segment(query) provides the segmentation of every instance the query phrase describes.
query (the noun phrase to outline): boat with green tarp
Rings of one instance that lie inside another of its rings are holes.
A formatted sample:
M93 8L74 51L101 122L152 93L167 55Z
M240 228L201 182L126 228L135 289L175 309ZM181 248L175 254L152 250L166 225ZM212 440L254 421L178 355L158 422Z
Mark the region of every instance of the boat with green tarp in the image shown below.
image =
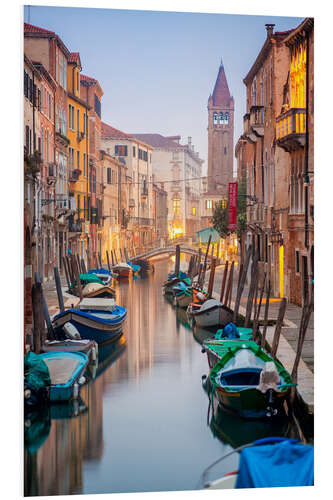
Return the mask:
M214 392L219 403L222 407L234 412L245 418L259 418L276 415L280 410L293 385L290 374L276 360L253 341L249 340L226 340L221 347L219 360L211 370L208 379L210 385L209 392L212 400Z
M225 342L231 340L251 340L252 338L253 331L251 328L239 327L235 327L237 332L238 336L233 339L227 338L225 336L228 325L223 329L218 329L214 337L215 338L208 338L202 342L203 348L202 352L206 352L208 360L209 367L212 368L226 352L226 346Z

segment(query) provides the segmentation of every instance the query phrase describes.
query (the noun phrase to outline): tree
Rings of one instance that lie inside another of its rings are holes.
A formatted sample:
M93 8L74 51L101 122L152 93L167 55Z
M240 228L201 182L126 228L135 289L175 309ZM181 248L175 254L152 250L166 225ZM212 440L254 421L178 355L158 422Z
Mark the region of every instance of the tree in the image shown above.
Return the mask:
M247 203L246 192L246 177L244 176L238 183L237 210L237 226L236 231L239 242L241 244L242 237L242 233L246 230L246 207ZM210 222L222 238L225 238L234 232L228 229L228 205L227 201L223 206L223 200L219 201L221 202L216 203L213 215Z

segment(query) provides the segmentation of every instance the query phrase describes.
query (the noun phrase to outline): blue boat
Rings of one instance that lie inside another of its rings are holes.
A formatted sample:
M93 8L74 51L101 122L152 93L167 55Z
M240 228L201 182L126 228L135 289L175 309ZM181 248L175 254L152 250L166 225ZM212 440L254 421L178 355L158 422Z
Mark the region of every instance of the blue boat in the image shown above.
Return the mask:
M239 447L223 456L208 467L202 475L201 479L204 487L212 489L232 489L255 488L287 487L308 486L314 486L314 446L301 443L295 439L280 437L267 437ZM209 470L223 459L228 457L235 452L240 452L240 460L238 470L231 473L226 474L222 477L211 482L205 483L205 478Z
M98 344L108 341L115 341L121 337L123 325L127 317L127 309L115 304L113 299L86 298L82 300L77 309L69 309L59 313L53 319L53 327L58 338L63 339L65 336L63 330L64 325L69 322L76 327L80 335L81 339L95 340Z
M88 271L88 274L94 274L100 279L104 282L105 285L110 285L113 277L113 274L108 270L104 268L99 268L97 269L92 269Z

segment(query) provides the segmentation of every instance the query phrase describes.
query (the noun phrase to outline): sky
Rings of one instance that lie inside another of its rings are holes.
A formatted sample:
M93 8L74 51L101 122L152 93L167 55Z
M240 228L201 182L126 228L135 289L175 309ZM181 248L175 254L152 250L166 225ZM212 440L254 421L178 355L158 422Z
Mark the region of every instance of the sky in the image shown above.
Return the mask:
M250 69L266 39L265 23L275 23L275 31L289 30L299 25L304 17L287 17L178 12L168 12L71 7L24 6L24 21L43 28L56 32L71 52L80 52L83 73L98 80L104 92L102 100L102 120L116 128L129 133L158 133L165 136L181 135L181 142L186 144L189 136L200 157L204 160L203 173L206 174L208 141L207 134L207 104L209 96L213 90L222 58L230 92L235 101L235 120L234 145L242 133L243 117L246 111L244 78Z

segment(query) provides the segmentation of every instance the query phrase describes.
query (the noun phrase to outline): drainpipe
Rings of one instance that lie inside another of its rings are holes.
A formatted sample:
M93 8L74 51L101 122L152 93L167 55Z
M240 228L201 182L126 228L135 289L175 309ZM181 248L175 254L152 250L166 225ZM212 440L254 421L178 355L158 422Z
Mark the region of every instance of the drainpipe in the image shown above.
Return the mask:
M304 177L306 182L304 187L305 189L305 248L308 249L309 247L309 226L308 222L309 218L308 183L308 159L309 137L309 128L308 124L309 114L309 33L310 32L306 31L306 46L307 50L306 55L306 123L305 146L305 163L304 170L305 168Z

